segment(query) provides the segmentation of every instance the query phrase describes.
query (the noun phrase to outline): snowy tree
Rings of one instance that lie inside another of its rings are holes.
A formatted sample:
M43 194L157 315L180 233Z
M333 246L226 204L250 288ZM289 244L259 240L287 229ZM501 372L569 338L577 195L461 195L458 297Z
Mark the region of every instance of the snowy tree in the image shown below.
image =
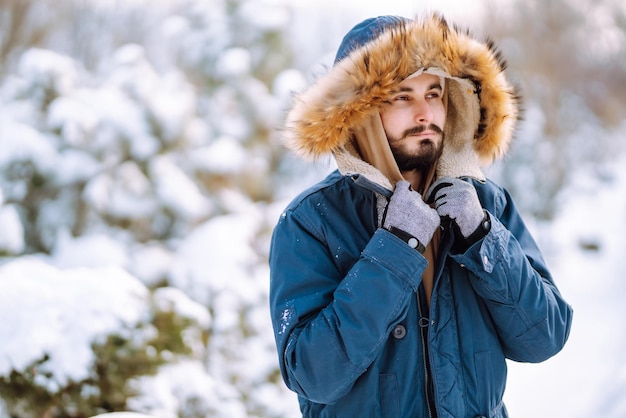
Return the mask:
M136 17L137 9L110 10L100 4L68 3L67 7L100 22L98 34L85 34L86 45L102 43L102 56L89 55L70 40L79 27L70 25L70 36L59 28L48 29L56 41L12 45L6 73L0 81L0 188L0 287L4 288L2 310L17 320L0 331L11 344L3 345L0 368L0 393L6 416L82 416L127 409L161 416L270 417L290 416L295 402L278 401L286 389L280 383L267 305L267 245L276 214L273 206L276 172L282 160L276 134L289 92L302 79L295 70L286 70L291 56L281 37L290 17L287 9L253 1L190 1L157 5L150 11L151 33L125 31L121 41L111 38L110 30Z

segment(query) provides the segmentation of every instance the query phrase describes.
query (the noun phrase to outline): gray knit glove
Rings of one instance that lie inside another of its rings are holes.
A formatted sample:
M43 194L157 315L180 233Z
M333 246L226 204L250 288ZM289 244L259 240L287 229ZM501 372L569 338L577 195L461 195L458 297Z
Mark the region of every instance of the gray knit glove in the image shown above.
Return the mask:
M446 177L442 177L432 184L426 194L429 202L434 201L436 210L441 217L448 217L455 222L464 238L467 238L478 229L484 217L484 212L475 189L470 183L459 178Z
M440 218L436 211L425 203L420 194L412 190L409 181L402 180L397 182L394 192L387 207L386 215L384 220L383 227L404 239L402 232L409 234L419 240L420 247L413 247L423 252L423 248L430 242L435 231L440 226ZM412 246L410 240L406 241Z

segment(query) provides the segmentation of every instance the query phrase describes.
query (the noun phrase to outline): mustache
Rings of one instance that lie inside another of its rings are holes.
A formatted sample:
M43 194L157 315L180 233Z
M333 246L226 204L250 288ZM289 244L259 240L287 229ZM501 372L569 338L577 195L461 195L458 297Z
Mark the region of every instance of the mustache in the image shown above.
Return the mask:
M404 131L402 135L402 139L412 135L417 135L427 130L433 131L434 132L438 134L443 134L443 130L438 126L434 124L431 124L427 125L423 125L415 126Z

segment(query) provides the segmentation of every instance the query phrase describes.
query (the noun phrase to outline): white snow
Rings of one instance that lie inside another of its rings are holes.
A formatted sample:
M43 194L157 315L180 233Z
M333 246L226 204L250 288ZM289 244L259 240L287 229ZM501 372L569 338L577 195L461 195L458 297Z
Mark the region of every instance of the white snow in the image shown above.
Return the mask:
M128 406L131 410L143 411L160 418L177 418L179 410L184 410L185 404L194 405L200 411L216 410L216 406L222 402L217 395L216 382L204 372L204 365L199 361L187 361L183 362L175 362L162 368L157 376L139 378L130 384L142 394L129 399Z
M18 254L25 249L24 234L24 229L16 206L11 204L7 205L2 205L1 193L0 195L0 231L3 231L0 235L0 252L5 252L9 254Z
M62 96L55 99L50 105L47 117L47 124L50 129L60 131L62 137L67 144L78 146L87 146L90 136L96 128L98 123L98 116L94 109L80 99L79 94L78 97Z
M184 219L199 219L209 214L210 206L208 200L204 197L197 184L191 180L178 164L174 161L172 157L167 155L161 155L151 160L149 167L150 175L154 183L155 192L161 202L176 214Z
M0 116L0 148L2 151L0 154L0 168L6 170L11 163L20 162L24 163L28 162L43 173L50 173L53 169L56 157L56 150L54 146L54 140L41 133L32 127L22 123L15 123Z
M220 137L207 146L195 150L190 157L195 166L205 171L218 174L227 175L233 175L242 170L248 161L248 154L241 144L229 137Z
M61 230L58 235L56 242L51 255L51 262L56 266L63 269L78 267L106 267L110 266L125 267L129 264L125 246L120 241L108 236L100 234L88 235L77 237L72 237L66 230Z
M121 153L128 143L131 155L139 160L144 160L154 155L159 149L159 142L152 134L142 109L129 96L130 92L124 92L119 85L113 83L109 85L105 84L98 88L84 88L74 91L71 96L77 101L79 106L83 106L85 110L75 116L69 114L70 119L77 121L87 130L91 121L83 121L90 118L89 113L97 115L96 129L88 131L89 148L96 152L106 153L102 159L105 165L117 163L125 157ZM117 148L111 146L117 144Z
M86 152L75 149L66 149L60 151L57 155L57 165L50 178L59 186L67 186L86 181L95 175L101 169L100 164L93 156Z
M173 261L173 253L165 247L162 243L156 242L150 242L145 244L139 244L132 248L129 256L132 261L129 264L129 272L139 279L148 287L155 287L166 278Z
M37 102L41 103L45 101L45 91L43 87L62 93L72 88L77 76L77 67L74 61L68 57L49 50L33 48L26 51L21 57L18 67L17 73L27 81L26 85L30 94L35 96Z
M275 79L273 83L272 90L273 94L282 100L283 102L288 103L288 99L290 99L294 93L302 92L308 84L305 77L300 71L293 69L288 69L281 72Z
M548 417L552 416L579 417L591 416L614 417L626 417L626 363L621 361L626 345L626 337L622 332L626 306L623 302L626 286L623 279L626 275L626 268L623 261L626 245L626 174L623 169L626 157L604 167L610 174L610 180L600 180L592 170L582 168L575 176L575 186L564 196L563 209L556 218L542 233L550 237L555 253L549 259L557 285L574 309L573 325L569 340L563 351L548 361L535 365L510 363L511 368L506 396L510 413L520 416Z
M246 118L248 116L243 108L242 110L239 101L239 93L234 87L227 85L223 85L218 88L211 97L211 107L220 115L214 120L215 128L224 135L242 141L250 135L250 128Z
M159 288L155 291L153 296L155 305L157 306L159 311L166 312L176 312L181 316L193 320L201 327L205 329L209 328L211 324L211 317L205 306L198 303L191 301L185 293L178 289L169 287Z
M113 170L106 171L92 177L87 184L84 193L85 199L101 212L122 218L139 219L150 217L155 212L158 203L154 194L152 184L135 162L127 161Z
M154 120L158 122L161 133L161 137L168 143L173 143L183 138L186 127L192 117L196 104L196 97L194 89L184 78L183 74L176 72L172 72L162 77L147 102L151 113Z
M40 368L38 383L53 392L70 381L81 381L89 376L89 369L94 359L91 344L109 334L122 332L136 323L145 315L147 290L140 282L120 268L81 268L60 270L36 258L24 257L0 266L0 311L3 318L12 319L0 322L0 333L3 343L0 359L0 374L6 376L13 370L22 371L29 367ZM46 355L50 359L40 366L32 366L36 362L43 360ZM52 373L50 378L46 377L46 372Z
M176 254L172 269L172 280L175 286L181 289L198 301L207 305L215 301L216 294L228 298L234 298L215 309L221 319L229 316L228 327L236 322L236 307L240 298L250 301L258 297L260 284L255 283L249 273L258 256L251 246L260 221L252 206L247 213L218 216L197 227L180 245Z
M251 67L251 61L250 52L244 48L237 47L235 48L231 48L223 52L218 58L216 65L216 75L226 79L230 77L240 77L250 73Z
M244 19L258 29L273 30L278 30L285 27L289 22L290 14L286 7L278 2L273 3L265 1L263 2L250 2L244 3L240 11L240 13Z

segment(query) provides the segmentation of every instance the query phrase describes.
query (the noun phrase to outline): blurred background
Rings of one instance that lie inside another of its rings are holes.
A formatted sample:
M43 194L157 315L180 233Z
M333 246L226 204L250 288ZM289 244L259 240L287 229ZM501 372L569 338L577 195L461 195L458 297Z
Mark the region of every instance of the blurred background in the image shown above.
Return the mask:
M537 365L511 363L505 401L512 417L626 417L626 336L622 322L626 312L626 171L626 4L621 0L346 1L310 0L0 0L0 365L0 417L85 417L112 411L136 411L160 417L298 417L296 396L285 389L280 377L267 305L269 240L278 216L291 197L335 168L330 160L306 165L286 152L280 144L280 127L293 92L300 91L328 69L342 36L363 18L384 14L411 16L436 9L480 37L491 37L509 62L509 77L521 87L525 112L509 155L487 173L510 190L547 258L560 289L575 309L571 339L559 356Z

